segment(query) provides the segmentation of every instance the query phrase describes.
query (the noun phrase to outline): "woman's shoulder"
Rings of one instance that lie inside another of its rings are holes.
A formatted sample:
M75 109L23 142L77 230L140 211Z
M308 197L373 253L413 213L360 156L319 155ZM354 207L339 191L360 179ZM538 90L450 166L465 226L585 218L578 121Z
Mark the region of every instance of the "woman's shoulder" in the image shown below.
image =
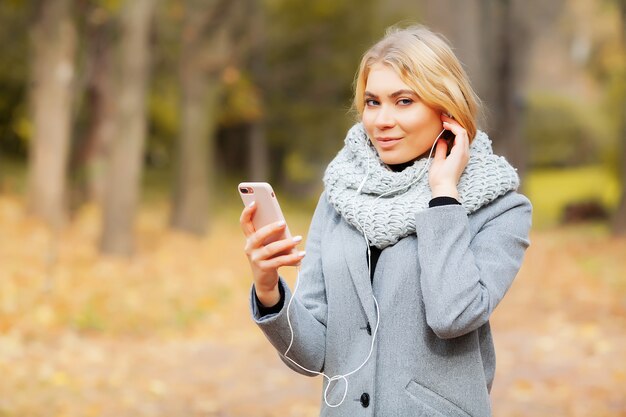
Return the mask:
M313 217L313 219L324 220L329 220L335 218L339 216L339 214L334 207L327 198L327 193L324 189L320 195Z
M505 215L509 216L513 219L519 219L520 221L524 219L530 219L532 216L532 203L525 195L515 190L512 190L495 199L478 210L471 214L473 218L474 216L476 220L485 222L500 216Z
M532 209L532 204L528 197L522 193L516 190L511 190L493 201L497 203L505 207L511 206L509 207L526 206Z

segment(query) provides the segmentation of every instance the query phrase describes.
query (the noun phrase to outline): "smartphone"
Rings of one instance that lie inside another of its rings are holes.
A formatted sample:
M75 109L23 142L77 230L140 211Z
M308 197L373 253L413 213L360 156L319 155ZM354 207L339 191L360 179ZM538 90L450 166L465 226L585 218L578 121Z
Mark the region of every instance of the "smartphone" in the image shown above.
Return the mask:
M270 184L265 182L243 182L238 185L238 190L244 205L248 205L255 201L257 207L252 219L252 222L256 230L266 225L280 221L285 221L283 214L275 194ZM278 236L274 236L267 239L263 243L264 246L276 240L291 239L291 235L287 225L282 234Z

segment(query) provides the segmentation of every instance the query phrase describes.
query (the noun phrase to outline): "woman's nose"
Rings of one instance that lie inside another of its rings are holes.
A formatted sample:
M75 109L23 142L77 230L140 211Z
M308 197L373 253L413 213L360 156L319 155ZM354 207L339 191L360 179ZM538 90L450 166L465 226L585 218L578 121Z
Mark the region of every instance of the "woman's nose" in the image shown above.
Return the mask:
M377 128L381 129L390 127L394 125L395 121L392 109L391 110L388 106L382 105L376 115L375 124Z

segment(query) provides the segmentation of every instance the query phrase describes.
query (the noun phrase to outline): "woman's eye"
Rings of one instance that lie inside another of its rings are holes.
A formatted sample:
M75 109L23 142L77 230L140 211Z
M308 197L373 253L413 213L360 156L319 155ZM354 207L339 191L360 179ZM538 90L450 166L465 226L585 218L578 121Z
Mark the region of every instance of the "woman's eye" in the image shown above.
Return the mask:
M398 104L403 105L409 105L413 103L413 100L408 98L403 98L399 100L398 99Z
M378 101L377 101L373 99L366 99L365 102L366 106L375 106L379 104Z

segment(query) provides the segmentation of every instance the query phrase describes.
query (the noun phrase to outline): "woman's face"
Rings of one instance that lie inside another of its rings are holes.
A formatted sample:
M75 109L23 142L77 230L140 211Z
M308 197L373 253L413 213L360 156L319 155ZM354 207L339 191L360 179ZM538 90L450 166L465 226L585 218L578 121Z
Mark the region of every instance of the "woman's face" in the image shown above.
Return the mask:
M365 90L365 104L362 116L362 122L371 141L383 162L389 165L400 164L413 160L429 151L442 129L441 113L424 104L413 90L405 84L392 68L382 63L376 63L370 67Z

